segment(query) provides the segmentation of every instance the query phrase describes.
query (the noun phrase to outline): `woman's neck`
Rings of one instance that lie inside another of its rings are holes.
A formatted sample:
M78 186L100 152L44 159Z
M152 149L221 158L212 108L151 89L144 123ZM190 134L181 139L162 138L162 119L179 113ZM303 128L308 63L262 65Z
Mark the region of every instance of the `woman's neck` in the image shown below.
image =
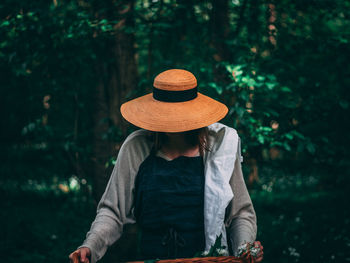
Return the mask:
M182 136L182 134L175 133L177 134L167 134L168 138L167 142L162 146L161 150L168 158L172 159L176 158L180 156L186 156L191 157L198 156L199 150L199 146L197 145L194 146L190 145L185 141L184 136Z

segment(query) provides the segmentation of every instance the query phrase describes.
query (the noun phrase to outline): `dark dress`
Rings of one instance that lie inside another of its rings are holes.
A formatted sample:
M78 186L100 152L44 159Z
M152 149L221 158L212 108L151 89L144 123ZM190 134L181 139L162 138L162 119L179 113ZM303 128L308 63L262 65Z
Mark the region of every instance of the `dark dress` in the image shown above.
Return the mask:
M135 216L139 226L141 227L140 250L142 259L156 259L193 257L198 252L203 251L205 246L204 225L204 166L202 156L192 157L181 156L170 161L158 156L152 151L151 153L141 165L136 178L135 187Z

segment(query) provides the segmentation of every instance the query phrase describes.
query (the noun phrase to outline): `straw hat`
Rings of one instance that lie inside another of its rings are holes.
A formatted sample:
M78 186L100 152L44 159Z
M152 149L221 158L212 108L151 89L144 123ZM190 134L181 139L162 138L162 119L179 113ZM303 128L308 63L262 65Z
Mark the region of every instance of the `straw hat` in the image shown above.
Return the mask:
M228 108L223 104L213 99L202 94L197 91L197 81L194 75L188 71L180 69L171 69L158 74L154 80L153 89L153 93L148 94L124 103L121 107L121 114L127 121L137 126L151 131L164 132L182 132L205 127L222 119L228 113Z

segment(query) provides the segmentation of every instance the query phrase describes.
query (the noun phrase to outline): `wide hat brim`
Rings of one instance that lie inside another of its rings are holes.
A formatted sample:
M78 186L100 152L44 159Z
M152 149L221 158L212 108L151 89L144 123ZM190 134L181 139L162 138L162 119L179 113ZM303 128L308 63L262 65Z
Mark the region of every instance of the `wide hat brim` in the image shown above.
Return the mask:
M225 117L229 109L223 104L213 99L198 92L198 96L194 99L183 102L165 102L154 99L152 93L140 97L124 103L121 107L121 114L126 120L136 126L147 130L159 132L182 132L205 127L218 121Z

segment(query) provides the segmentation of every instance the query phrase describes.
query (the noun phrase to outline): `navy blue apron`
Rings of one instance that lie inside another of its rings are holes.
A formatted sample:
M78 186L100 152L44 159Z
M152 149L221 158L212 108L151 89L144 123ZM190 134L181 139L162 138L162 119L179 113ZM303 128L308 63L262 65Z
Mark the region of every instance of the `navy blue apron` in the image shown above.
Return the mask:
M181 156L170 161L155 155L153 151L140 166L136 179L135 186L135 208L134 212L138 224L141 228L140 249L142 259L166 259L192 257L198 252L203 251L205 247L204 224L204 166L202 156L192 157Z

